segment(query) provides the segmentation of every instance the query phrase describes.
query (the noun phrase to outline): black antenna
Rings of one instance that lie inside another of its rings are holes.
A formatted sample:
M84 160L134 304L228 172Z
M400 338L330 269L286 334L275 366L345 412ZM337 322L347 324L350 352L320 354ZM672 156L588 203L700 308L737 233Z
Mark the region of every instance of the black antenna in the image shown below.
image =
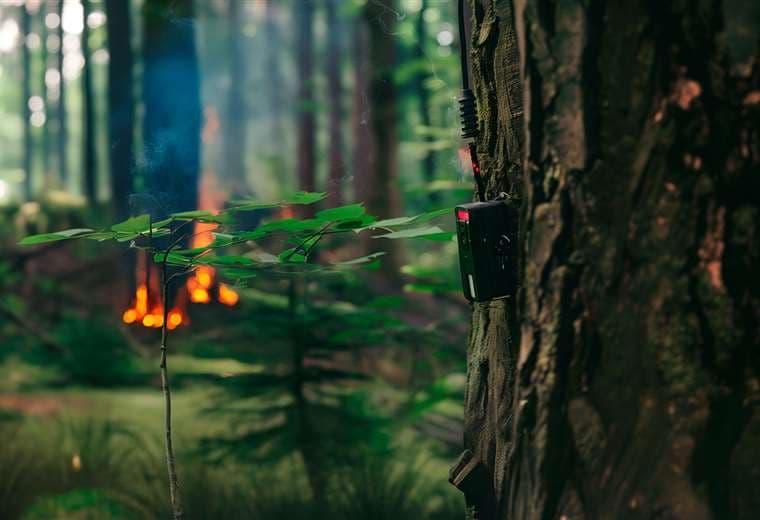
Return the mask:
M460 46L460 63L462 83L462 90L459 98L461 131L461 137L469 142L468 146L470 155L472 168L480 201L485 203L485 190L477 157L476 145L474 140L478 133L478 118L476 100L474 95L469 86L469 71L467 61L467 55L468 49L465 24L464 0L458 0L458 19Z

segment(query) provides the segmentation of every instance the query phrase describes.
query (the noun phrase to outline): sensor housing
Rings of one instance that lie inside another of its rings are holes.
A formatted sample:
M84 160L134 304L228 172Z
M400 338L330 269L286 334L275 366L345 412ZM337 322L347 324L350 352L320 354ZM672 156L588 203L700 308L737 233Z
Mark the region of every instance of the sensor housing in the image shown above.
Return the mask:
M464 295L469 301L480 302L506 297L514 293L517 249L517 213L509 202L501 200L488 202L477 202L460 205L455 208L460 265Z

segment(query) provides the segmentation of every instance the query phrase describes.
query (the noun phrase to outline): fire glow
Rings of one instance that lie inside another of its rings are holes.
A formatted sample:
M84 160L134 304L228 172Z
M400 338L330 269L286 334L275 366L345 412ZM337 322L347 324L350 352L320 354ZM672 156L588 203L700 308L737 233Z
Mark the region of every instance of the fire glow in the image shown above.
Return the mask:
M143 276L139 278L139 283L131 306L122 313L122 321L127 324L140 324L147 328L159 328L163 326L164 318L164 310L163 303L150 296L160 294L157 287L158 274L155 268L151 268L151 276L148 276L148 271L145 267L145 257L141 254L138 269ZM179 305L168 311L167 320L167 328L172 330L189 321Z
M216 281L216 272L212 266L200 266L191 274L182 288L177 292L174 304L167 314L167 328L173 330L180 326L189 324L189 317L187 312L188 302L192 304L210 304L214 300L225 306L235 306L239 300L239 294L227 285ZM146 256L141 254L138 259L137 274L138 286L131 306L123 312L122 319L125 324L140 324L147 328L159 328L163 326L164 318L164 308L160 296L160 278L156 265L148 268ZM207 171L202 173L199 202L199 209L214 211L223 205L213 175ZM195 222L190 248L201 248L210 245L214 239L212 232L217 226L216 224Z

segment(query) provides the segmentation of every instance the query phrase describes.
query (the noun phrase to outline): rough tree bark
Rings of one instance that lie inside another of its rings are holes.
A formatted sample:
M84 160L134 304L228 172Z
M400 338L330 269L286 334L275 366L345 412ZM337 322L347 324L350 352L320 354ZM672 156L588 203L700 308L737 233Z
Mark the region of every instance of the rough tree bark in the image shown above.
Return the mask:
M340 37L341 27L338 20L337 10L338 0L325 0L325 7L327 23L327 64L326 68L327 78L329 114L328 123L328 174L327 179L328 205L332 207L340 206L343 202L342 189L342 183L345 167L343 157L343 142L341 129L343 110L342 106L343 94L341 72L341 44Z
M311 192L315 191L315 124L313 78L313 15L314 9L313 0L305 0L294 4L293 8L296 21L297 37L296 43L298 88L297 95L297 127L298 131L297 156L298 188L302 190ZM310 216L314 210L312 206L308 205L299 210L302 216Z
M758 507L758 447L760 383L759 329L760 294L757 187L760 157L758 25L738 27L724 20L725 8L742 9L745 21L754 7L735 2L660 2L473 0L473 75L481 114L480 157L491 195L504 190L522 202L520 287L516 320L512 299L475 306L469 349L464 441L492 474L500 519L752 518ZM752 54L745 62L735 63L727 43L752 29ZM518 60L524 77L520 94ZM513 33L519 34L520 61Z

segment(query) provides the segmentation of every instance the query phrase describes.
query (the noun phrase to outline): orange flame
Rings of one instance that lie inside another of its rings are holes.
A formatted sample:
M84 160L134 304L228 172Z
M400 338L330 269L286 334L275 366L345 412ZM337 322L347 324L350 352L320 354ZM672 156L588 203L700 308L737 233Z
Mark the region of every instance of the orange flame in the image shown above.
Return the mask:
M140 324L148 328L159 328L163 325L164 317L164 311L163 302L157 301L154 295L159 295L159 279L157 270L154 265L150 271L150 278L148 269L146 268L147 260L145 255L141 253L138 257L138 264L137 271L140 282L135 292L135 296L131 306L122 313L122 321L126 324ZM167 327L172 330L181 325L189 322L182 309L184 298L178 297L178 304L169 311Z
M172 330L180 326L189 324L189 317L186 311L188 301L197 304L208 304L212 302L212 293L215 293L218 302L227 306L237 305L240 297L238 293L226 285L215 281L216 275L214 268L207 266L200 266L188 279L183 290L178 292L175 304L167 314L167 327ZM164 321L164 308L160 298L160 282L157 268L153 265L149 271L147 255L141 254L138 258L137 274L138 284L132 304L122 313L122 321L127 324L140 324L149 328L160 328ZM214 175L208 171L202 171L199 193L199 209L215 212L224 205L224 195L217 185ZM212 232L218 224L195 222L190 247L195 248L207 247L214 239ZM218 128L218 120L214 110L212 106L206 111L207 123L204 129L207 138L212 139Z

